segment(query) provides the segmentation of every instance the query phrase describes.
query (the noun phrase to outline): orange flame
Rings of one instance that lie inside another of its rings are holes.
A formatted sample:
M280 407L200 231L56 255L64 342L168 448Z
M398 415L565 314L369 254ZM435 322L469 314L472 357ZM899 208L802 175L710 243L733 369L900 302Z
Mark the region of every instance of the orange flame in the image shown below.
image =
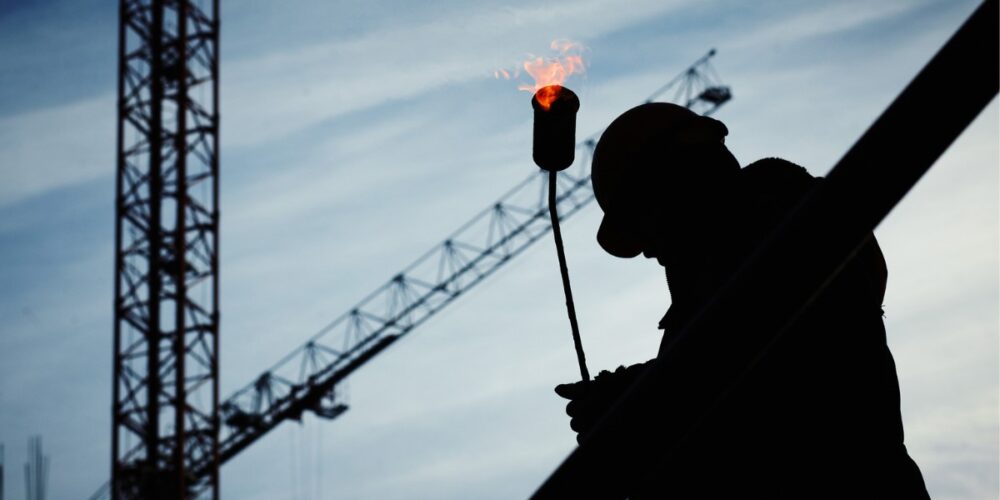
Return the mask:
M559 56L547 58L532 56L522 64L523 70L534 79L534 84L520 84L517 89L537 94L538 103L547 111L558 96L562 85L570 75L584 73L586 68L582 54L584 48L582 44L566 40L558 39L551 42L550 49L557 52ZM511 79L511 73L505 70L500 69L493 74L497 78ZM541 93L537 91L549 87ZM519 72L515 71L513 76L517 76Z

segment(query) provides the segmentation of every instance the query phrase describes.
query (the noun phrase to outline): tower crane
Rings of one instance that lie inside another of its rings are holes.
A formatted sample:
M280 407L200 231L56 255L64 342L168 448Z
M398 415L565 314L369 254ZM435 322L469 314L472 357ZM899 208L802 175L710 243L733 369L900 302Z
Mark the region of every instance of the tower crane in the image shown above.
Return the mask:
M218 134L219 0L120 0L114 330L112 476L90 499L218 497L218 467L286 420L299 420L307 410L324 419L334 419L349 409L337 388L349 375L499 269L551 230L546 203L547 176L533 173L445 239L241 389L220 402L218 386L218 172ZM710 115L732 97L729 88L721 84L710 64L714 49L647 98L649 102L674 89L673 101ZM568 218L592 202L589 161L598 133L580 142L577 166L557 176L559 218Z

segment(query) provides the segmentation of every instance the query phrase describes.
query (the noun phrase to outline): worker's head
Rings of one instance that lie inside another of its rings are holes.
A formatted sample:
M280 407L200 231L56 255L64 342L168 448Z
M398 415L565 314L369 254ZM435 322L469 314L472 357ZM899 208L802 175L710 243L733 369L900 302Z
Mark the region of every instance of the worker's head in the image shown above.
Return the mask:
M628 110L612 122L602 135L595 149L592 168L592 181L597 200L605 214L598 233L599 244L612 255L629 258L642 254L664 262L666 251L682 242L697 243L723 229L716 224L730 199L731 188L740 169L738 162L723 144L728 131L722 122L695 113L684 107L665 103L647 103Z

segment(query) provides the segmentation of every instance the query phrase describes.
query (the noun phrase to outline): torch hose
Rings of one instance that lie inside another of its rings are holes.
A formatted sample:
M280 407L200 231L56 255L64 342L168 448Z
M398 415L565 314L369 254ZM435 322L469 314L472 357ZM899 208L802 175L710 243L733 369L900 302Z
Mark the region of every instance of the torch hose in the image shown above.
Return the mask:
M551 170L549 174L548 204L554 238L559 262L567 309L582 380L587 383L591 380L586 364L585 356L579 331L569 278L568 269L561 234L557 206L557 171Z

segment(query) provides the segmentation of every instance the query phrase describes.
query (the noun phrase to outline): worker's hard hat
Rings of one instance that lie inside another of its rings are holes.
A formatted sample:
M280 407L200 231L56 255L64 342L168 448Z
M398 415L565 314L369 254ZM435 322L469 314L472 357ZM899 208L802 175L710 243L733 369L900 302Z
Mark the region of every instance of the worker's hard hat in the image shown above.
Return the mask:
M635 257L643 251L643 244L634 233L629 232L622 218L630 216L623 208L638 193L642 183L650 181L649 173L679 191L680 198L691 185L703 185L717 177L737 172L739 165L722 143L728 131L720 121L700 115L684 107L667 103L647 103L628 110L613 121L603 133L595 149L592 164L592 183L596 199L605 213L597 237L599 244L612 255L626 258ZM694 165L689 154L697 155L699 161Z

